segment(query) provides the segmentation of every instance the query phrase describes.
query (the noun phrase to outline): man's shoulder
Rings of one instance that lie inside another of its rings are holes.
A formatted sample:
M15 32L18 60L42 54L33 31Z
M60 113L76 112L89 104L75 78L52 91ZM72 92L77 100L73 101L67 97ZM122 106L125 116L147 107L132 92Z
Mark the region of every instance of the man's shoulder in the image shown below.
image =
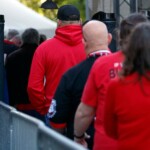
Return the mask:
M108 64L106 65L110 64L115 61L122 61L124 56L123 55L121 51L117 51L119 52L112 53L106 56L103 56L101 57L96 60L95 64L100 65L105 65Z
M83 61L78 64L77 64L69 69L65 72L64 76L71 76L77 73L82 69L83 69L84 65L86 62L86 60L83 60Z
M14 59L12 58L18 57L19 54L23 52L21 50L23 49L20 48L10 53L7 58L10 59Z

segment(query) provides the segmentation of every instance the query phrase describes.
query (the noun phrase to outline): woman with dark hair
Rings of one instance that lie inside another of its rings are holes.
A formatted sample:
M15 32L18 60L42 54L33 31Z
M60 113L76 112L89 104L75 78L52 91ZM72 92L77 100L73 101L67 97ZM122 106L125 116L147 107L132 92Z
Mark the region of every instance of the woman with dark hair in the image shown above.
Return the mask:
M104 127L106 132L108 136L118 140L119 150L150 150L150 41L149 43L150 35L150 23L142 23L137 25L131 34L127 47L124 50L125 60L123 64L123 68L119 78L114 80L109 84L108 89L106 96L106 100L104 116Z
M121 48L122 51L125 47L128 41L129 36L133 29L136 25L143 22L147 22L148 20L146 16L139 13L134 13L130 15L124 19L122 21L119 28L120 32L119 30L119 44Z

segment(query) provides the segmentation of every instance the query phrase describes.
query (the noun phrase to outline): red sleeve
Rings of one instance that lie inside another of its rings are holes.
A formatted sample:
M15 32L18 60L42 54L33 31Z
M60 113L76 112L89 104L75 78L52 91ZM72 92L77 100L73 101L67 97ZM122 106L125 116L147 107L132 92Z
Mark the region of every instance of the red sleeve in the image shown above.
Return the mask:
M44 108L47 106L46 103L50 103L51 102L47 99L46 98L44 90L44 80L45 68L44 70L45 59L43 59L43 55L45 55L41 53L40 47L38 47L34 54L31 67L30 72L28 83L28 87L27 89L29 98L31 102L34 107L40 114L44 115L48 112L48 108Z
M107 135L115 139L119 138L118 137L117 130L117 117L115 113L115 95L117 94L115 88L116 90L116 84L114 84L118 81L114 80L114 81L112 80L109 85L107 91L106 96L106 100L104 110L104 127Z

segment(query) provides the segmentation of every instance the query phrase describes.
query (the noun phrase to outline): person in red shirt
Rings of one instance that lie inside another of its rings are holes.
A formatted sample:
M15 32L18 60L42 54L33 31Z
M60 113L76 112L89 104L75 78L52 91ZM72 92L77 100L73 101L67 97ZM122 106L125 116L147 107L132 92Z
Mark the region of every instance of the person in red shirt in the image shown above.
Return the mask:
M150 44L148 39L150 38L150 23L142 23L137 25L132 33L127 47L124 52L125 56L125 60L123 64L123 68L119 77L110 83L108 87L108 91L106 97L106 101L104 117L104 125L106 132L109 136L118 140L118 144L119 150L149 150L150 148L150 107Z
M84 136L82 136L91 122L94 116L96 115L95 120L95 133L94 146L94 150L116 150L117 148L117 141L114 140L108 137L104 131L103 122L104 107L106 96L106 92L109 82L113 79L118 76L118 72L122 67L122 63L124 59L124 55L121 50L117 52L108 56L104 56L100 58L98 58L92 67L87 81L85 86L81 100L82 101L79 106L76 113L75 117L74 134L77 136L83 137L77 140L75 138L75 141L79 143L84 145L85 143ZM125 48L125 44L132 30L135 25L141 22L146 22L147 20L146 16L145 16L141 14L131 14L131 15L124 19L121 23L120 28L121 48L123 49Z
M51 39L47 40L44 42L37 48L33 57L30 73L29 78L27 91L28 91L29 98L31 102L34 107L39 113L43 115L47 114L50 106L51 101L57 86L63 73L73 66L80 62L86 58L86 55L84 50L84 46L82 42L82 29L80 19L80 14L77 8L72 5L65 5L61 7L60 7L57 14L57 22L58 26L55 33L56 35Z

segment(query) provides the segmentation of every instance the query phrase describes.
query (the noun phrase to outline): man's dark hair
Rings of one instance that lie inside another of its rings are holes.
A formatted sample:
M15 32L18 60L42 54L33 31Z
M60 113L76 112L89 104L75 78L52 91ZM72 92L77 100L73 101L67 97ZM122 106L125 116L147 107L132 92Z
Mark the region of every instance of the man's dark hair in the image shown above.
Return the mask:
M32 28L29 28L27 29L23 32L22 37L23 45L24 43L29 44L37 44L38 45L39 44L40 36L37 30Z
M135 27L135 28L131 34L129 41L124 53L125 55L125 61L123 65L123 75L125 75L125 76L133 73L136 72L141 76L143 75L147 77L150 79L150 75L148 76L147 71L150 71L150 41L149 43L150 35L150 23L146 22L148 23L141 23Z

